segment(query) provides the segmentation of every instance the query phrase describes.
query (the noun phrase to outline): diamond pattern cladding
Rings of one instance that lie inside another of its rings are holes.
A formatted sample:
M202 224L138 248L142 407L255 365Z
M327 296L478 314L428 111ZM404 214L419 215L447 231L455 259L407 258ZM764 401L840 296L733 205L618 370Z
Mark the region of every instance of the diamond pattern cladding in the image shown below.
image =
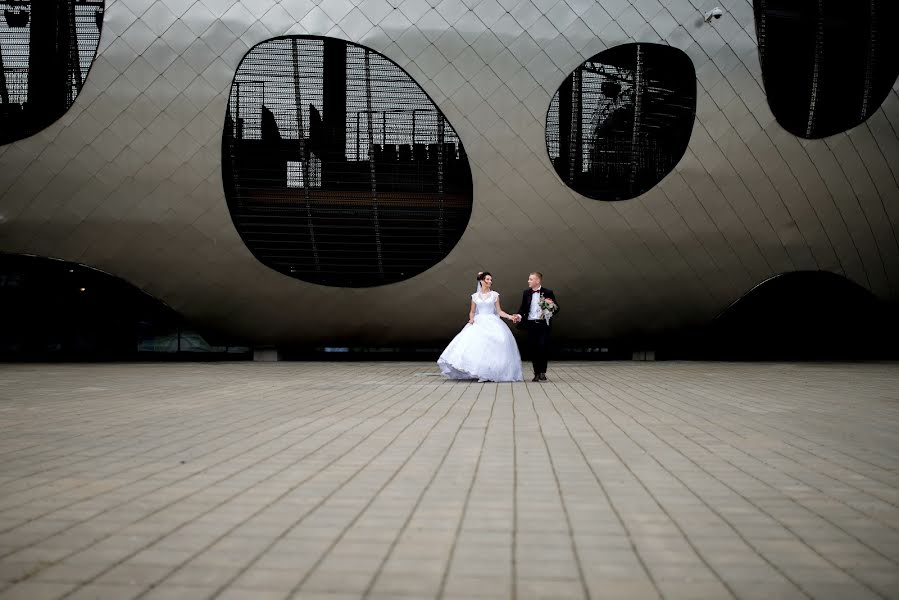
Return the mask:
M820 140L801 140L783 130L771 115L762 86L752 6L748 0L721 0L726 15L708 26L700 18L713 2L634 0L320 0L109 0L97 57L81 94L63 118L36 135L0 148L0 250L53 256L81 262L124 277L198 322L256 342L345 340L385 343L445 339L457 330L476 271L487 268L496 275L496 290L510 297L523 286L527 271L539 268L564 299L567 317L559 319L558 337L592 337L659 328L710 318L742 293L774 273L816 268L844 274L885 299L899 300L899 138L899 97L896 85L872 118L850 131ZM241 58L256 42L286 34L325 35L349 40L376 50L404 68L438 105L465 145L472 167L474 206L469 228L446 259L418 277L382 288L349 291L299 282L267 269L250 256L229 218L221 180L220 144L230 83ZM551 96L574 67L608 47L633 41L670 44L690 56L697 73L697 115L687 152L671 173L644 195L624 202L602 203L580 196L557 179L545 150L545 117ZM300 306L327 306L312 317Z

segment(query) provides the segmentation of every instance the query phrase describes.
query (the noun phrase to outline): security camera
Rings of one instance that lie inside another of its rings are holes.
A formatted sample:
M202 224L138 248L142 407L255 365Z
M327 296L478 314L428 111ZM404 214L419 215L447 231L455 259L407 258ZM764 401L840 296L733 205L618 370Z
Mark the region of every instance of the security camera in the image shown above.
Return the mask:
M724 11L719 7L715 7L704 14L704 19L706 23L711 23L713 19L720 19Z

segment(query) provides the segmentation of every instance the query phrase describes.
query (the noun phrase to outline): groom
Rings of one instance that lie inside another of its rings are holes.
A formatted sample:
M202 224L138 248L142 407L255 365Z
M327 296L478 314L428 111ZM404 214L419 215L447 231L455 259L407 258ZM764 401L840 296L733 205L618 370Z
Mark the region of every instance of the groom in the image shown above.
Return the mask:
M517 314L513 315L514 322L519 323L519 327L527 330L529 352L533 363L534 373L533 382L547 381L546 375L548 346L552 320L548 321L544 319L539 305L541 297L552 299L557 307L556 315L558 312L558 303L552 290L542 287L542 274L538 272L531 272L528 278L528 289L523 292L521 305Z

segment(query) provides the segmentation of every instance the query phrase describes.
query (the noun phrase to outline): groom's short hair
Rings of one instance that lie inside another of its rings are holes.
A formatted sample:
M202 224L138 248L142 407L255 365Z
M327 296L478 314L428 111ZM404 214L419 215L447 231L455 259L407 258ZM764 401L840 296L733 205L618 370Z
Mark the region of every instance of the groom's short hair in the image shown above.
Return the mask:
M543 276L541 272L537 271L534 271L529 274L534 275L535 275L542 281Z

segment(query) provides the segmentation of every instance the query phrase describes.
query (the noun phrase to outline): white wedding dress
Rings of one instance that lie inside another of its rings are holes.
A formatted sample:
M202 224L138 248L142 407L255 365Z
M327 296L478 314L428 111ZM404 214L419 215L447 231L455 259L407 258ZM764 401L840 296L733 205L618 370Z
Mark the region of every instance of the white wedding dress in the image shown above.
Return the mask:
M496 305L499 294L492 291L485 295L475 292L472 296L475 306L474 323L465 325L459 334L451 341L438 360L438 365L445 376L451 379L480 379L498 382L503 381L523 381L521 358L515 338L507 326L497 313Z

